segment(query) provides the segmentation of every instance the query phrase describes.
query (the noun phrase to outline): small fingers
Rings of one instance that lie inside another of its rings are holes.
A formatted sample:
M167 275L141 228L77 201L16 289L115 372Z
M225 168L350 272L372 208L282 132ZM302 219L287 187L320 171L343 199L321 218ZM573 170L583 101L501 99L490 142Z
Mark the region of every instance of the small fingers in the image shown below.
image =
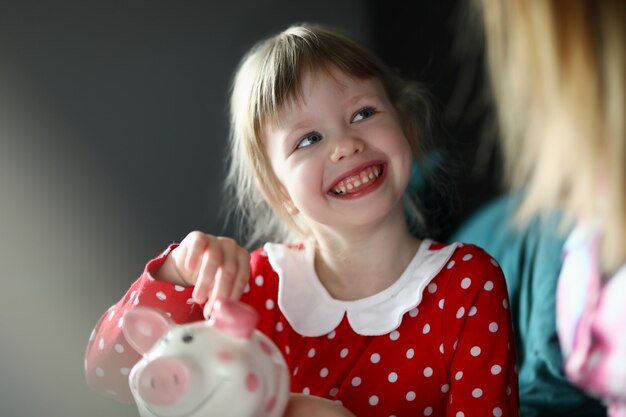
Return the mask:
M201 263L195 284L194 290L192 295L195 301L200 304L205 302L209 299L209 295L215 286L215 279L218 269L223 261L224 255L222 249L217 245L212 245L207 248L203 254Z

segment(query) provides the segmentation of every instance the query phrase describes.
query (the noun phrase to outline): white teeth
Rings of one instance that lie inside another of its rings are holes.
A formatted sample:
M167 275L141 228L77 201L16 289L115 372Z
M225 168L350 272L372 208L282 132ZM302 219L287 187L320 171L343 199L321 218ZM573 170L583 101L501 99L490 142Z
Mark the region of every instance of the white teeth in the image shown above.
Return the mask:
M379 177L381 173L381 166L372 166L374 167L369 167L364 170L357 176L352 177L341 182L332 190L335 195L342 195L367 183Z

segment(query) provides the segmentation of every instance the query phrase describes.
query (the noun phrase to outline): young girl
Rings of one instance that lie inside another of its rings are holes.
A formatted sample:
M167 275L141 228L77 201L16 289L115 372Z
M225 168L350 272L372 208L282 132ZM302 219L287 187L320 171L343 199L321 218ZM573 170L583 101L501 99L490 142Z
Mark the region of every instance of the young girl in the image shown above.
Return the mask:
M231 168L228 181L255 240L268 237L295 244L269 243L250 254L231 239L194 232L150 262L122 300L108 310L97 325L87 346L85 372L90 386L119 400L129 400L128 373L139 357L125 341L120 329L122 314L136 306L152 306L166 311L177 323L198 320L209 314L215 297L240 298L261 314L260 329L279 346L291 369L291 413L305 415L305 406L313 414L350 412L360 416L518 416L518 398L514 348L506 287L499 265L477 246L459 244L443 245L427 239L417 240L407 225L416 221L415 210L405 196L413 158L418 152L425 115L423 92L400 79L357 43L336 32L316 26L298 26L259 43L244 59L235 78L232 100Z
M562 209L575 226L565 244L557 297L557 327L564 359L564 371L571 381L608 405L610 417L626 416L626 306L626 163L626 8L623 2L610 0L588 0L528 2L523 0L491 0L483 3L488 52L492 78L503 133L505 155L513 185L525 187L526 197L522 214Z

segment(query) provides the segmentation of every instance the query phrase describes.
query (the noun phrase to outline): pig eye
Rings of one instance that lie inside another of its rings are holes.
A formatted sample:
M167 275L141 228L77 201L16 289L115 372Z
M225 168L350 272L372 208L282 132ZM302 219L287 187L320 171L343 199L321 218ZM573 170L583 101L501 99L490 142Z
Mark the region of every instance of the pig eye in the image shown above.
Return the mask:
M182 341L187 344L192 342L193 340L193 335L189 334L186 334L182 336Z

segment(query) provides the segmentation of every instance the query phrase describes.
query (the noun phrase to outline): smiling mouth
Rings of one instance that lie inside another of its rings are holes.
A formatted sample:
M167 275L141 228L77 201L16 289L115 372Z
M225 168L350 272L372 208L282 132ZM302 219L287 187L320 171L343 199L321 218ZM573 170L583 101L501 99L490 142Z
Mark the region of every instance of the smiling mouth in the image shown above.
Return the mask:
M338 182L330 189L329 193L336 196L340 196L354 194L372 186L380 178L384 171L384 165L378 165L368 166L356 174L344 178Z

